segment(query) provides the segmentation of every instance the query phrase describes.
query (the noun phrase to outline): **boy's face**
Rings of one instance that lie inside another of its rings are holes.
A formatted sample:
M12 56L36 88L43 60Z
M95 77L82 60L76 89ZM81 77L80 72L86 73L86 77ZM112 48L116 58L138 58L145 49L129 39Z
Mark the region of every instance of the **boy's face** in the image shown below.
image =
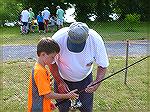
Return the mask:
M42 55L43 63L44 61L45 65L48 65L54 62L54 59L57 54L56 52L54 53L48 54L48 55L44 52L40 55Z

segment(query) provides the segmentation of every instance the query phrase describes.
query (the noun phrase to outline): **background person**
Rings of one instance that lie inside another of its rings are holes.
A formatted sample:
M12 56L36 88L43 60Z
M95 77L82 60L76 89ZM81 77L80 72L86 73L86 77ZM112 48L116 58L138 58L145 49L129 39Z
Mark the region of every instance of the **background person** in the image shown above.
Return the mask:
M50 19L50 31L53 32L54 32L56 24L56 17L54 16L53 15Z
M51 112L51 109L54 108L55 108L55 106L51 101L51 99L63 99L76 98L79 96L75 93L74 92L78 90L74 90L66 94L60 94L52 92L50 84L51 83L50 78L50 74L45 67L48 64L52 63L54 60L54 58L60 50L59 46L54 40L50 39L49 39L44 38L40 40L37 46L37 53L38 57L37 61L34 66L32 70L32 75L31 73L30 78L28 92L28 112Z
M62 28L63 27L64 17L64 10L61 9L60 6L57 6L56 9L57 9L56 13L57 21L58 30Z
M32 8L29 8L29 23L30 31L33 32L34 32L33 28L35 16L34 11L33 13Z
M38 27L39 34L41 31L41 29L44 33L44 17L42 16L42 12L40 10L39 13L37 17Z
M103 79L106 72L106 70L109 64L108 59L108 58L104 44L104 43L101 37L97 32L92 29L89 29L87 25L85 23L79 22L75 22L70 25L70 27L66 27L61 29L55 33L52 37L55 41L56 40L60 47L60 52L55 59L56 63L52 65L49 65L50 70L55 80L55 88L56 92L61 93L65 93L71 90L75 89L82 90L86 88L86 90L79 95L79 99L83 105L79 108L81 112L92 112L93 102L93 93L97 90L100 85L100 83L94 86L89 87L90 85L99 81ZM69 111L70 101L68 101L58 106L59 107L59 111L62 112L67 112ZM97 73L96 78L93 82L92 71L93 67L93 63L94 61L97 65Z
M50 12L48 11L49 9L50 8L46 7L45 7L43 12L42 10L42 14L44 18L44 21L45 31L48 32L48 25L50 17Z
M28 26L29 19L29 15L30 15L27 9L24 9L21 13L21 19L20 19L23 25L22 26L22 33L24 34L28 33L29 25Z

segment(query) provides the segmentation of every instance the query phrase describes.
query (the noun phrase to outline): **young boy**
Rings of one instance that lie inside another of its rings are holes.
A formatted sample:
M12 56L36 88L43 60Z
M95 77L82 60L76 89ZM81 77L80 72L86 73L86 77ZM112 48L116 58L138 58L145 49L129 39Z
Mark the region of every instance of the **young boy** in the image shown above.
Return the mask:
M30 79L28 91L28 112L51 112L53 107L55 107L56 108L54 104L51 101L51 99L72 99L77 98L80 96L74 92L78 91L76 90L74 90L66 94L61 94L55 93L51 91L50 80L50 75L46 68L45 69L45 65L49 65L49 64L53 63L54 59L54 57L58 54L60 50L59 46L54 40L50 39L48 39L44 38L40 40L37 46L37 52L38 58L36 63L35 64L31 74Z
M56 23L56 17L54 16L53 15L50 19L50 31L53 32L54 32L55 27Z

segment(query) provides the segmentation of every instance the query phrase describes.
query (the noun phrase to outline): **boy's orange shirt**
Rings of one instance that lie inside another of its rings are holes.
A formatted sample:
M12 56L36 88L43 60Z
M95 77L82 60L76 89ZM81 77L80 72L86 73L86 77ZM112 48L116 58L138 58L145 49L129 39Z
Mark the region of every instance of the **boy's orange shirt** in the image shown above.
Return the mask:
M49 99L44 98L43 94L44 95L45 95L51 92L50 79L50 75L46 69L47 68L45 68L41 65L37 63L36 63L33 70L32 71L32 75L31 73L30 78L28 92L28 112L36 111L41 112L51 112L51 100Z

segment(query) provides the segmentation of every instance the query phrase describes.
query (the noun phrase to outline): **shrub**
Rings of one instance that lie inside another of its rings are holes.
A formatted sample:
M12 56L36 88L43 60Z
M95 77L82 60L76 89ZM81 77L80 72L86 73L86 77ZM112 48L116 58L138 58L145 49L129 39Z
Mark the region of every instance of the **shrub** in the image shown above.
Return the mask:
M140 22L141 15L139 14L133 13L135 14L127 14L125 20L125 22L127 26L127 31L135 31L134 27Z

